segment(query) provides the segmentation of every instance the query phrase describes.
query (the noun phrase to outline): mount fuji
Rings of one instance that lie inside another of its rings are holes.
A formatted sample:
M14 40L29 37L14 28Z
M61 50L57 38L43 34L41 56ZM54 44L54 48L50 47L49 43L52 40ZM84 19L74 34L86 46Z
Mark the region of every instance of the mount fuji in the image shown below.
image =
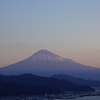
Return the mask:
M26 59L11 65L0 68L0 74L7 75L16 75L26 73L31 73L37 75L48 76L56 74L67 74L69 75L78 77L87 79L91 79L98 80L100 81L100 68L97 68L89 66L84 65L76 62L70 59L67 59L59 56L46 50L41 50L37 52L28 58L26 58Z

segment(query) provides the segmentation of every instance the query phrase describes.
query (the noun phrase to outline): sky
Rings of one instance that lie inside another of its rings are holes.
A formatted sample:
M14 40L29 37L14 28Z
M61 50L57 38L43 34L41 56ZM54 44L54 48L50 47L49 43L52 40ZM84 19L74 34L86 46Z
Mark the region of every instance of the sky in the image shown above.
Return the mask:
M62 57L71 59L82 64L100 68L100 0L0 0L0 67L6 66L17 62L27 58L39 50L44 49L48 50Z

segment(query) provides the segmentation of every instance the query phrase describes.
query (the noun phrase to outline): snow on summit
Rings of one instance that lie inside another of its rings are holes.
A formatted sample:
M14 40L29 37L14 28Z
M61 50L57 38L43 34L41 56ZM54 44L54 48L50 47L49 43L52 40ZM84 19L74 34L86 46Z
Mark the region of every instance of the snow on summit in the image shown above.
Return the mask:
M30 57L31 60L34 61L65 61L66 59L57 55L50 52L46 50L41 50L37 52Z

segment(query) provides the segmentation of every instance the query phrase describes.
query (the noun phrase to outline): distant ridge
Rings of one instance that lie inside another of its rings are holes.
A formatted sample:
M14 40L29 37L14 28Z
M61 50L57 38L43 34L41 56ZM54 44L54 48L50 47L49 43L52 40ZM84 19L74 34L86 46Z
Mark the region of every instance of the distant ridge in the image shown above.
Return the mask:
M82 78L78 78L71 76L63 74L56 74L58 75L53 75L52 77L57 79L70 81L71 82L73 83L81 86L84 85L95 87L100 87L100 81L92 80L87 80Z
M39 50L39 51L35 53L31 56L28 58L26 58L26 59L14 64L0 68L0 74L7 75L16 75L26 73L31 73L36 75L49 76L56 74L59 74L60 73L69 75L78 77L87 79L100 80L100 68L97 68L89 66L84 65L76 62L70 59L67 59L59 56L47 50Z
M43 94L44 96L47 92L49 94L55 93L56 94L62 94L60 93L66 91L75 92L79 92L86 91L84 92L90 91L94 91L94 89L88 86L79 86L73 83L66 80L61 80L53 78L45 77L38 76L30 74L22 74L20 75L13 75L7 76L9 75L5 76L7 75L0 75L0 96L16 95L38 95Z

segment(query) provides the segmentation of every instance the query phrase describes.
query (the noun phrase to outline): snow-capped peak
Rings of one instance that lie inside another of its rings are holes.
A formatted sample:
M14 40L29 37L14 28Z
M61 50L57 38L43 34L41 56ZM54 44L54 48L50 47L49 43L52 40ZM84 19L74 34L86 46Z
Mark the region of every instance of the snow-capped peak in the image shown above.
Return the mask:
M34 62L35 61L53 61L51 62L56 61L65 61L68 60L66 61L71 62L73 61L69 59L66 59L55 54L50 52L47 50L41 50L32 55L29 59Z

